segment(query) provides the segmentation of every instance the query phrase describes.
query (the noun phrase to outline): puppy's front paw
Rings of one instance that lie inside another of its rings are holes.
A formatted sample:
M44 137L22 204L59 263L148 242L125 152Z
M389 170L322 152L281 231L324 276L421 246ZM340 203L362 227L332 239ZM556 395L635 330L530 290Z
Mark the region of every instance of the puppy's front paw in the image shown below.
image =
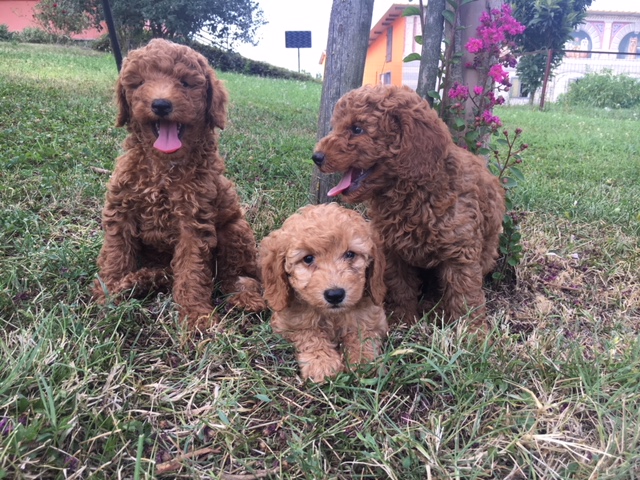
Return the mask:
M235 293L231 295L228 301L231 305L237 306L247 311L254 312L260 312L266 310L267 306L265 301L262 296L260 283L255 279L247 277L239 277L235 284Z
M214 312L203 309L182 309L180 313L181 321L186 322L189 331L196 333L204 333L209 329L218 323L218 317Z
M299 354L298 358L301 369L301 374L304 379L309 379L314 382L319 383L324 382L326 378L335 376L344 370L344 364L341 355L336 351L328 352L323 351L319 352L307 352Z

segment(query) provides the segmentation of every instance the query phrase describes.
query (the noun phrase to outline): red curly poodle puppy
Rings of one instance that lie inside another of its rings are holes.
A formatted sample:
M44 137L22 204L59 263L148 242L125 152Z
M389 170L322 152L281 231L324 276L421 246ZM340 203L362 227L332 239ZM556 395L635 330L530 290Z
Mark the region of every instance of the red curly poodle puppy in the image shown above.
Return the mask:
M230 295L228 302L254 312L266 308L258 279L257 249L254 235L242 212L234 184L224 176L224 162L218 152L218 136L214 128L224 128L227 117L228 94L204 56L187 47L157 38L144 47L130 52L124 63L116 88L119 111L117 126L127 126L128 134L124 144L124 154L117 159L115 169L108 185L103 215L104 243L98 258L99 276L92 292L103 303L106 296L128 291L143 294L157 287L172 287L174 301L178 304L181 318L186 319L190 328L207 328L214 320L212 301L214 284L219 283L222 291Z
M505 207L504 190L495 176L488 170L486 160L455 145L447 127L425 100L408 87L380 86L364 86L345 94L336 105L332 119L332 132L320 140L312 157L323 173L343 172L343 179L328 195L341 195L349 203L365 202L374 227L381 236L387 261L385 280L388 290L385 304L395 317L410 320L421 315L419 301L425 279L434 277L442 295L441 300L446 320L453 320L472 313L474 327L485 328L485 296L483 290L483 279L495 266Z
M275 312L272 317L272 328L295 345L303 378L318 382L343 370L346 364L353 365L372 360L378 355L381 343L388 330L386 316L382 307L385 291L383 279L384 261L377 238L367 222L356 212L334 204L304 207L286 220L281 228L268 235L260 244L260 261L267 302Z

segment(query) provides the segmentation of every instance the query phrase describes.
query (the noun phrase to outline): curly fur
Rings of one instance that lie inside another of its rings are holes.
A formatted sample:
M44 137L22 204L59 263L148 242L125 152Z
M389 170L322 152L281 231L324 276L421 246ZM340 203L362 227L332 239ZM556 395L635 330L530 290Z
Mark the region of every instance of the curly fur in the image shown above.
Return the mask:
M505 209L504 191L496 177L489 172L485 160L455 145L446 125L420 96L407 87L365 86L345 94L336 105L332 120L332 132L317 143L313 159L324 173L344 172L343 180L330 194L341 194L348 203L365 202L374 227L381 236L387 261L385 276L387 288L386 307L395 317L409 320L420 315L419 300L425 278L434 275L442 295L441 300L446 320L458 319L472 311L476 325L483 326L485 310L485 296L482 288L484 276L494 268Z
M267 302L274 311L272 322L273 329L295 345L302 376L318 382L343 370L346 363L351 365L373 360L377 356L381 342L387 332L387 321L382 305L385 293L383 278L384 262L377 240L368 223L356 212L334 204L304 207L284 222L282 228L269 234L260 244L260 263Z
M223 292L230 294L229 302L255 312L266 308L258 279L257 252L254 234L244 218L234 184L224 176L224 162L218 153L218 136L214 128L224 128L227 117L228 93L204 57L190 48L163 40L152 40L146 47L130 52L124 63L116 88L118 107L117 126L126 126L129 134L124 143L124 154L117 159L115 169L108 185L103 215L104 243L98 258L99 276L93 290L94 296L103 303L107 294L115 295L131 289L142 295L153 289L171 287L175 303L179 305L180 315L193 328L206 328L214 321L212 297L215 282L219 282ZM165 131L173 131L173 146L159 146L158 137L164 135L161 125L166 125Z

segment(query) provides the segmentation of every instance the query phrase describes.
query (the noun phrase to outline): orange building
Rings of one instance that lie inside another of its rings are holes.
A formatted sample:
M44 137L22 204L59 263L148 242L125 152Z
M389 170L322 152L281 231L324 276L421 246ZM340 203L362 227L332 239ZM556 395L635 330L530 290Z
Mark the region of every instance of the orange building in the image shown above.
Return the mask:
M399 86L406 85L414 89L417 85L419 66L419 60L404 63L403 59L411 53L421 53L421 46L415 40L415 35L421 35L420 19L416 15L403 17L402 12L411 5L393 4L371 30L369 40L369 45L364 70L363 85L390 84Z
M39 0L0 0L0 24L7 24L9 32L20 32L26 28L40 28L33 16L34 8L39 3ZM95 29L89 29L79 34L71 37L77 40L91 40L99 38L103 34Z

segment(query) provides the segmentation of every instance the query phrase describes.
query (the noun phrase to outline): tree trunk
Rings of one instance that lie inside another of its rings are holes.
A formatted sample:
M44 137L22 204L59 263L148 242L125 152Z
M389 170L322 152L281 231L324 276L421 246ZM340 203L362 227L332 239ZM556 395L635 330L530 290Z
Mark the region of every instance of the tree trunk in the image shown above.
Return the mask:
M441 56L441 46L444 28L444 18L442 14L446 7L446 0L429 0L424 13L425 16L421 18L422 30L422 46L418 82L416 90L419 95L428 100L431 106L433 106L433 99L427 95L431 91L436 90Z
M475 1L462 5L459 12L460 18L460 25L467 27L460 31L461 36L460 42L457 46L456 51L462 53L462 57L460 63L462 70L462 83L472 90L474 86L481 86L485 87L482 77L476 69L464 67L468 63L473 63L474 54L467 51L465 47L470 38L477 36L477 29L480 24L480 18L482 13L494 8L499 8L503 0L485 0L481 1ZM466 104L466 114L467 120L473 120L473 103L470 98Z
M333 0L326 53L326 60L317 135L318 140L328 134L330 129L330 121L334 107L340 97L349 91L362 85L364 68L368 46L373 10L373 0ZM311 183L311 203L325 203L330 200L327 194L328 190L339 181L340 174L326 175L322 173L315 167Z

